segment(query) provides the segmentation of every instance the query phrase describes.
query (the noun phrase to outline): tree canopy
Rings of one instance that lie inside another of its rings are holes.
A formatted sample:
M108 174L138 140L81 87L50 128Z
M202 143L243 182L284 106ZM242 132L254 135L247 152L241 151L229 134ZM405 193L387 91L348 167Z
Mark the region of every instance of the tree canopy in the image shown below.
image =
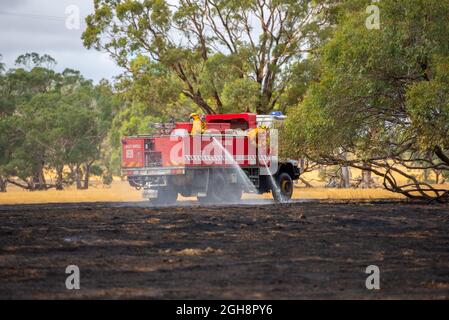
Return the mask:
M447 196L447 191L420 181L414 176L406 173L402 168L449 170L449 111L447 82L449 75L449 43L447 39L449 27L446 21L449 14L449 2L436 0L407 2L403 1L384 0L378 3L381 14L381 28L370 30L365 27L365 1L353 1L353 7L341 16L331 40L319 51L320 81L312 84L309 88L303 102L291 111L289 125L289 135L292 146L291 154L301 154L324 164L346 164L373 172L383 177L385 186L392 191L401 192L410 197L429 198ZM394 174L404 175L410 183L400 186L396 180Z
M6 182L31 190L53 188L62 189L63 185L75 180L78 186L87 188L88 178L92 166L101 156L100 146L108 134L116 106L111 86L106 81L96 85L82 77L78 71L65 69L61 74L42 66L50 61L53 65L57 62L49 56L33 53L20 56L17 60L18 65L27 64L28 71L22 68L10 69L0 77L1 98L0 103L0 185L3 192L6 187ZM56 184L52 185L47 183L45 173L49 170L54 170L57 174ZM64 168L70 168L70 173L64 172Z
M83 35L84 46L108 52L120 65L134 74L133 65L137 59L139 65L146 58L146 64L165 69L164 73L159 75L159 79L176 83L177 92L188 98L205 113L210 113L242 110L263 113L284 107L281 103L281 98L291 83L293 66L323 38L326 32L328 1L288 0L181 0L177 1L155 0L94 0L95 12L86 18L87 28Z

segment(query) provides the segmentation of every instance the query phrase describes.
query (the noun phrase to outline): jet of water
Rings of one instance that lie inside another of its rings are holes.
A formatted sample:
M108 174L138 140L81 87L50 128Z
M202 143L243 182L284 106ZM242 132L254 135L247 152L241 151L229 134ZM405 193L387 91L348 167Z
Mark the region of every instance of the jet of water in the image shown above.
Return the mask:
M266 171L269 176L273 190L275 193L278 199L281 199L281 191L277 183L274 178L274 177L271 173L270 169L269 169L266 161L265 160L264 164Z
M243 181L246 190L250 193L258 193L257 189L250 179L249 178L244 171L236 161L231 153L214 137L212 139L214 142L223 152L227 161L225 162L227 163L231 163L232 166L235 170L241 181Z

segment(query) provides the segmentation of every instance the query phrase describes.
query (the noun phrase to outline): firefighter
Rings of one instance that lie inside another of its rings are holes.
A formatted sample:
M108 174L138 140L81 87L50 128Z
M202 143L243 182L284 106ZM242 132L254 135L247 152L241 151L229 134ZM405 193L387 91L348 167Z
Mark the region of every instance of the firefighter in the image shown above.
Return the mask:
M204 132L206 129L206 125L205 123L197 113L193 113L191 114L190 115L190 120L193 124L192 126L191 135L196 135L204 133Z
M264 134L266 134L268 128L264 125L262 125L260 126L250 130L248 133L248 138L250 142L252 145L257 146L257 138L259 133Z

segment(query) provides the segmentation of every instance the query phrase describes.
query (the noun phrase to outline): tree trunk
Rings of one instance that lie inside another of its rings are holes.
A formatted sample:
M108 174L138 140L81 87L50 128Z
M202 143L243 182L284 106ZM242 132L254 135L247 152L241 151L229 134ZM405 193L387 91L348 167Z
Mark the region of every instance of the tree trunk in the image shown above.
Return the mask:
M42 163L36 170L31 180L32 190L46 190L47 188L47 186L44 173L44 166Z
M441 173L438 171L434 171L435 175L435 184L439 184L440 176Z
M423 178L424 182L428 182L429 180L429 169L424 169L423 176Z
M89 187L90 171L91 166L92 164L90 163L88 164L86 164L85 167L84 182L83 189L87 190Z
M344 188L350 188L350 171L348 166L343 166L341 167L342 173L342 179L343 179L342 183ZM347 156L345 152L344 155L344 160L347 160Z
M79 191L80 190L82 189L81 178L82 174L81 169L79 165L77 165L75 171L75 175L76 187Z
M4 193L5 192L7 191L7 180L0 176L0 192Z
M47 188L47 183L45 180L44 172L43 168L39 168L38 170L31 179L31 183L30 184L31 190L46 190Z
M56 190L63 190L63 167L59 167L61 168L57 168L56 188Z
M177 63L171 67L173 68L173 69L179 78L187 85L188 89L182 91L184 95L185 95L191 99L192 99L194 103L198 105L206 114L215 114L215 112L203 98L200 91L199 90L194 88L194 87L186 75L182 66L181 63Z
M215 114L214 110L207 104L199 93L194 93L192 94L193 98L192 97L193 101L202 109L204 113L209 114Z
M34 181L34 179L32 176L31 178L27 178L25 181L27 185L27 186L26 190L27 189L30 191L35 191L36 189L36 185Z
M305 169L305 162L304 158L300 158L302 159L299 159L300 171L301 174L304 173Z
M364 167L368 168L366 170L362 170L362 180L361 182L362 188L371 188L372 182L372 178L371 173L370 169L369 171L370 165L366 163L365 162Z
M372 181L371 175L371 171L367 170L362 170L362 188L369 189L367 188L371 188L371 179Z
M222 113L223 106L220 98L216 90L214 90L214 100L215 98L217 108L216 109L218 114Z
M445 154L443 150L440 146L436 146L435 149L435 155L442 161L446 164L449 165L449 157Z

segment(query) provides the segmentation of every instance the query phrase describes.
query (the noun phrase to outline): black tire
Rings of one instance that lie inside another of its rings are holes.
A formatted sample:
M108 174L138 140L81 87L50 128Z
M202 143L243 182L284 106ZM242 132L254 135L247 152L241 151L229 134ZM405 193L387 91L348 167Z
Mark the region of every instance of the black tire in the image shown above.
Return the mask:
M207 195L204 197L197 197L199 203L204 205L211 204L216 204L237 203L241 200L243 191L239 185L235 184L228 184L225 174L218 173L214 173L211 177L209 183Z
M157 198L151 199L150 200L151 204L158 205L174 205L177 201L178 196L178 192L172 188L165 187L158 190L158 194Z
M273 197L276 202L286 202L290 200L292 196L294 187L293 185L293 181L291 177L288 173L282 172L275 178L277 186L271 186L272 194Z
M226 195L227 193L227 198L229 203L238 203L241 201L243 193L243 190L241 186L237 184L231 184L233 185L228 185L225 191Z
M208 189L206 197L201 198L203 199L197 199L203 204L219 204L223 203L224 198L223 191L224 185L226 184L226 180L223 174L219 173L213 173L211 177L210 177Z

